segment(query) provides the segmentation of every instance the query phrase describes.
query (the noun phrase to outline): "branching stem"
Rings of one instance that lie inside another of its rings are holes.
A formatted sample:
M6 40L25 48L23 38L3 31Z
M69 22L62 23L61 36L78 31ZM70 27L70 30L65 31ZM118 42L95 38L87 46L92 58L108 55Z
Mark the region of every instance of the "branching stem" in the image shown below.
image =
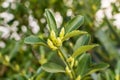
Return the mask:
M66 66L68 66L69 69L71 70L71 74L72 74L73 80L75 80L76 76L74 70L71 68L71 66L70 66L69 62L67 61L67 59L64 54L61 50L60 48L58 50L60 52L60 55L61 55L60 58L63 60L64 63L66 64ZM62 56L62 57L61 56Z

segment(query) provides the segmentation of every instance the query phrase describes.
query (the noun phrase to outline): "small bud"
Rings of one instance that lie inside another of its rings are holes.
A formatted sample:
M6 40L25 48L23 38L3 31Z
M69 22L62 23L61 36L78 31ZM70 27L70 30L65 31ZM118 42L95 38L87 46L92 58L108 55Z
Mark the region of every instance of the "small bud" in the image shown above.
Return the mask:
M71 57L66 60L71 63L71 65L70 63L71 69L74 65L74 63L75 61L73 57Z
M45 58L41 58L39 61L39 62L41 65L47 62L47 59Z
M71 77L69 78L73 78L71 72L71 71L68 67L67 65L65 69L66 71L66 73Z
M75 68L78 64L78 61L76 59L75 64Z
M80 75L74 80L81 80L81 76Z
M49 39L48 38L47 43L49 47L52 46L53 46L53 44L51 40Z
M54 42L56 39L56 35L54 31L52 30L50 34L50 39Z
M63 38L65 34L64 26L61 30L59 35L60 39L64 39Z
M41 54L41 56L39 60L39 62L41 65L47 62L47 59L45 58L45 54Z
M94 11L98 9L97 8L95 5L92 5L92 8Z
M73 59L73 57L70 57L66 60L69 62L71 62Z
M44 38L44 35L43 34L39 34L39 36L38 37L42 39Z
M74 65L75 60L73 59L70 65L71 67L71 69Z
M60 46L62 45L62 42L60 38L58 37L55 42L55 45L59 47Z
M26 71L24 70L22 70L21 73L22 76L25 76L26 75Z
M3 57L1 52L0 54L0 58L2 58Z
M10 60L9 56L7 55L6 54L5 59L8 63Z
M66 73L71 73L71 71L68 67L67 65L65 69L66 71Z
M53 50L56 50L57 48L57 47L53 45L52 41L49 39L47 41L48 46Z
M115 76L115 80L119 80L120 78L120 76L118 74Z
M20 66L17 64L16 64L14 69L17 71L21 70L20 69Z

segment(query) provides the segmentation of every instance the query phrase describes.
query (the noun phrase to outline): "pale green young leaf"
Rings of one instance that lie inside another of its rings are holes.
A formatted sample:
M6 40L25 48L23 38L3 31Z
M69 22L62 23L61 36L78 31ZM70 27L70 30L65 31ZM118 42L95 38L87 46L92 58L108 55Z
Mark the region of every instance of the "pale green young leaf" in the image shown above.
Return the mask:
M80 15L79 15L75 17L68 22L65 27L65 32L66 34L70 32L79 28L84 22L84 17Z
M40 67L47 72L53 73L64 72L65 72L64 68L60 65L59 65L55 63L49 62L44 64Z
M83 31L76 30L72 31L66 34L62 40L63 41L75 36L85 34L87 34L87 32Z
M24 40L24 43L29 44L36 44L40 45L47 46L47 45L44 40L43 40L38 37L32 35L28 37L27 36Z
M56 22L54 17L52 13L47 9L45 9L45 13L48 25L50 29L50 32L52 30L57 34L58 34Z
M76 57L87 51L88 51L93 48L99 45L95 44L93 45L86 45L82 46L76 50L75 51L72 55L72 57Z
M85 34L85 35L80 36L77 40L73 48L74 51L78 49L79 47L84 45L88 45L91 39L90 35L89 34Z

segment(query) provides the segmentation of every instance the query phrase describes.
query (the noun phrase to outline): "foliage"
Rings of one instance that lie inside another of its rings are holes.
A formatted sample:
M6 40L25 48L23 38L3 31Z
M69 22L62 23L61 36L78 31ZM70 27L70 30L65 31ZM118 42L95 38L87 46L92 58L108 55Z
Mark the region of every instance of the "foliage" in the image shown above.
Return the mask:
M101 9L101 0L43 0L14 0L12 2L5 0L0 1L0 27L4 28L9 30L7 35L4 35L4 31L0 31L0 44L5 44L5 46L0 45L0 80L39 80L78 80L120 80L120 71L119 67L120 63L119 57L120 51L119 52L120 44L120 35L119 37L120 30L116 28L116 25L114 25L114 16L119 13L120 4L119 0L117 0L113 3L110 4L112 9L111 16L113 17L109 18L105 8ZM103 17L101 21L97 21L96 14L99 10L103 10ZM4 13L9 16L13 16L10 20L6 16L4 17L1 16ZM61 22L58 22L56 16L62 16ZM8 6L3 6L3 4L8 4ZM36 23L37 25L39 27L36 27ZM34 25L31 23L35 23ZM17 35L17 37L14 36Z

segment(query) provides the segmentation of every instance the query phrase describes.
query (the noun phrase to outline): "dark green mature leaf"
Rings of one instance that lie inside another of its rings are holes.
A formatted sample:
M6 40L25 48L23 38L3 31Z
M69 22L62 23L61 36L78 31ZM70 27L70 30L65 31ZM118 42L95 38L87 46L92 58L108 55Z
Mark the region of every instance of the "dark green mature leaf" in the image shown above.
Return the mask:
M78 75L79 75L83 76L88 69L91 62L91 58L90 54L84 54L80 56L77 68L76 70Z
M71 32L66 34L63 39L62 41L63 41L71 37L73 37L79 35L85 34L88 33L84 31L74 30L75 31L71 31Z
M32 35L28 37L27 36L24 40L24 43L29 44L37 44L47 46L44 40L43 40L38 37Z
M98 64L96 64L91 66L91 68L87 73L86 75L89 75L95 72L107 69L109 66L107 63L102 62Z
M80 15L79 15L75 17L66 24L65 28L65 32L66 34L70 32L79 28L84 22L84 17Z
M50 63L46 63L42 65L42 69L46 71L47 72L56 73L61 72L65 72L64 68L61 66L57 64L49 62Z
M72 57L76 57L89 50L99 45L95 44L93 45L88 45L82 46L75 51L72 56Z
M46 8L45 12L48 25L50 29L50 32L52 30L57 34L58 34L56 22L52 13L47 9Z
M80 36L76 42L74 47L73 48L74 51L78 49L79 47L84 45L88 45L91 39L90 35L89 34L85 34L85 35Z

